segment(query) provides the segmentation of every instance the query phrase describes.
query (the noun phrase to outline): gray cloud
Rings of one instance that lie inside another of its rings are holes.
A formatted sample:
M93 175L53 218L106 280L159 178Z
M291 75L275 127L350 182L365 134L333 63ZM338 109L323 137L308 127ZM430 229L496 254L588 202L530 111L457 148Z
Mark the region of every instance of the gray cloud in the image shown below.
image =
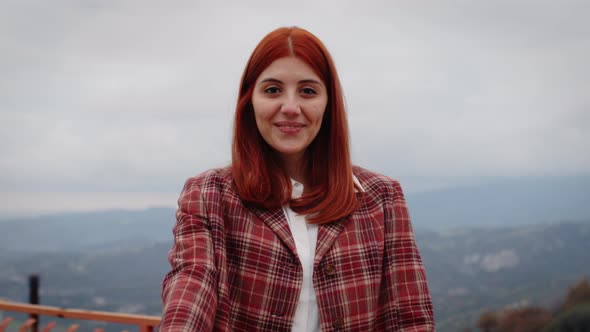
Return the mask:
M265 1L233 2L175 2L175 6L161 1L6 1L0 4L1 49L0 54L0 192L123 191L177 191L184 178L210 167L228 164L233 111L239 78L250 52L263 35L278 26L299 25L319 35L335 57L347 98L355 162L397 176L459 177L464 176L571 175L590 174L590 65L590 24L585 17L590 7L585 1L504 1L484 2L462 1L372 1L361 5L351 2L279 4Z

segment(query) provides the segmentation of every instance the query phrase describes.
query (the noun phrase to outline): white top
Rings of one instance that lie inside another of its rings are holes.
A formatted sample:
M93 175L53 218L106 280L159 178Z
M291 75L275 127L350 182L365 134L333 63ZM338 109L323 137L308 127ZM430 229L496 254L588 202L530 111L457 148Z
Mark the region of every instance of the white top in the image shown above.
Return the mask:
M297 215L287 204L283 209L296 245L297 253L301 262L303 270L303 278L302 287L294 318L292 329L293 332L320 332L319 313L312 279L313 273L313 263L317 241L318 225L307 223L304 215ZM292 180L292 198L300 198L304 189L301 183Z
M318 228L318 224L310 224L305 220L305 216L296 214L287 204L283 209L296 245L297 253L301 262L303 270L303 278L302 287L293 322L292 332L320 332L319 312L315 292L313 286L313 264L315 255L317 240ZM292 198L300 198L304 189L302 184L291 179L292 183ZM357 178L353 175L353 180L362 191L362 188Z

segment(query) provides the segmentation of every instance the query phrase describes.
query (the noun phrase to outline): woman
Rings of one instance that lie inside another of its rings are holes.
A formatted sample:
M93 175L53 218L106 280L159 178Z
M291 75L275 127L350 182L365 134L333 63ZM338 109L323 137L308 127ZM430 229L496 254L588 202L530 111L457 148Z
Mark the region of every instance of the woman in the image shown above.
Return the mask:
M322 43L312 34L300 28L280 28L267 35L254 50L242 76L235 116L232 164L226 168L211 170L187 180L179 200L173 246L169 254L172 270L163 281L163 315L160 331L434 331L432 307L424 271L414 238L402 190L397 181L351 165L345 109L340 83L331 57Z

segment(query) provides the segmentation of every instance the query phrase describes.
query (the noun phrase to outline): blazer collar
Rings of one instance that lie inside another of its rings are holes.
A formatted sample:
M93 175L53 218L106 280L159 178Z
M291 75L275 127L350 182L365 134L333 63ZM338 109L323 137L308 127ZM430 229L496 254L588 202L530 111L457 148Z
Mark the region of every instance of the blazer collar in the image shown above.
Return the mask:
M298 256L294 239L284 212L282 208L268 209L253 207L248 208L269 227L274 232L296 257ZM314 265L320 261L333 244L335 240L342 231L345 225L353 217L349 215L332 222L325 224L319 225L315 256L314 257ZM353 175L353 180L362 191L355 190L356 200L362 200L364 191L357 178Z
M314 259L314 266L320 262L326 253L332 246L334 242L338 236L342 231L347 223L354 219L358 219L356 212L351 213L353 214L341 218L335 221L325 224L320 225L318 228L318 235L316 247L316 251ZM363 192L359 192L355 192L357 200L361 201L362 205ZM359 183L359 187L362 188Z
M271 209L267 209L255 207L251 207L250 210L268 226L284 243L291 251L297 257L297 252L296 247L293 236L290 230L286 217L282 208Z

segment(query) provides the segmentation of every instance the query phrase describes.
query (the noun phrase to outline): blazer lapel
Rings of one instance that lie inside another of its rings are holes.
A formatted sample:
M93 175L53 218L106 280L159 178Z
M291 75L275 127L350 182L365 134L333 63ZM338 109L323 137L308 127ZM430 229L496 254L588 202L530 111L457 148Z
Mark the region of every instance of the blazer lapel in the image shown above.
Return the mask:
M314 260L314 266L320 261L328 250L332 245L335 240L342 230L345 224L349 217L345 217L336 221L326 224L320 225L318 228L318 235Z
M282 208L272 209L266 209L253 207L249 209L267 225L292 252L297 257L297 252L296 247L293 236L290 230L286 217Z
M352 221L350 220L356 217L354 211L353 214L339 219L333 222L327 224L323 224L319 226L318 230L318 234L315 257L314 258L314 267L323 258L326 253L331 247L338 236L342 231L347 222ZM363 194L360 192L355 193L358 201L359 199L362 203Z
M248 208L271 229L291 251L297 258L298 256L294 239L289 227L286 217L282 208L270 209L266 209L253 207ZM349 215L340 219L327 224L323 224L318 227L318 235L314 260L314 265L320 261L342 231L346 223L354 217ZM356 193L357 199L361 199L362 193Z

